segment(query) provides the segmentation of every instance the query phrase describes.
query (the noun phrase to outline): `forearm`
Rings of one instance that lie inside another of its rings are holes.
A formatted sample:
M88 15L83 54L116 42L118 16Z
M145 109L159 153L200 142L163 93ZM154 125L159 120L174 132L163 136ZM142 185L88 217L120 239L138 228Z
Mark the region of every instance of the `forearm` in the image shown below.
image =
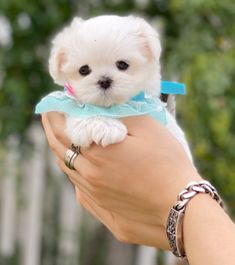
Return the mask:
M217 202L207 195L198 195L190 201L191 202L187 205L184 222L184 241L186 252L190 265L201 265L205 264L216 265L226 264L227 265L235 265L235 226L227 215Z

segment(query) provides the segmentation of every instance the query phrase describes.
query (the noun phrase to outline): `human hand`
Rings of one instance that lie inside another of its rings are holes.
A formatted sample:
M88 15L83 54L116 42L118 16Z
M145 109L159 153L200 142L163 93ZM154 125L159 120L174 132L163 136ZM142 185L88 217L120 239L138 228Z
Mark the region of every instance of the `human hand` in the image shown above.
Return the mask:
M201 178L192 165L178 141L173 137L167 129L149 117L135 117L122 119L128 130L128 134L124 141L118 144L111 145L105 148L93 144L89 149L81 149L81 153L75 161L75 165L76 171L68 169L64 164L64 154L71 144L64 134L64 119L63 115L56 113L51 113L42 115L42 121L49 144L56 156L60 167L68 176L76 188L76 195L81 204L97 218L109 228L118 239L125 242L143 244L165 249L169 249L165 230L166 220L170 209L176 201L176 196L189 182L194 180L199 181Z

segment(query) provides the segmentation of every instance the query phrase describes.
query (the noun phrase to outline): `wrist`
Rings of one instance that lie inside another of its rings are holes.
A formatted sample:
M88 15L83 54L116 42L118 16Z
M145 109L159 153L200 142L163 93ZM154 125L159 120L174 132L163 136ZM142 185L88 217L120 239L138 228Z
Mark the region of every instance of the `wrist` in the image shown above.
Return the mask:
M171 209L169 215L167 222L167 228L166 226L167 235L171 249L174 255L178 257L182 257L182 258L186 256L185 248L184 235L185 216L186 210L191 201L196 197L200 196L201 194L206 195L210 195L210 199L213 199L213 204L215 203L223 207L222 201L216 190L208 181L204 181L196 182L195 181L190 183L177 195L177 201Z
M177 178L177 176L174 178L179 179L178 181L174 181L169 188L169 193L168 191L169 196L166 207L164 209L162 221L162 224L165 228L166 230L166 224L169 213L172 207L176 202L178 194L186 187L188 183L194 181L198 182L203 180L197 171L189 172L188 174L185 170L186 174L184 172L184 178L181 177L181 179Z

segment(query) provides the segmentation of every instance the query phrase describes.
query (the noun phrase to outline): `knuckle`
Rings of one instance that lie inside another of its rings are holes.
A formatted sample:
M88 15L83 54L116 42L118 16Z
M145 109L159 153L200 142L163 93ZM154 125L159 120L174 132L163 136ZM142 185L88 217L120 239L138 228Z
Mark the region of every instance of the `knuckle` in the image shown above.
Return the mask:
M123 243L131 243L131 239L130 238L128 229L127 225L122 222L117 222L117 221L116 219L115 230L114 228L115 232L114 234L118 241L122 242Z
M63 138L63 132L62 134L61 130L56 129L54 132L55 138L59 141L61 141Z
M96 199L93 199L96 205L101 208L104 209L106 209L105 203L102 202Z
M130 241L128 237L123 233L119 233L121 232L114 234L117 240L121 242L122 243L130 243Z
M99 176L94 172L87 172L84 177L85 177L88 182L89 182L92 187L93 185L93 188L96 188L101 186L101 182Z
M85 198L85 195L80 191L76 191L76 198L77 202L79 202L82 207L86 209L87 209L87 202Z

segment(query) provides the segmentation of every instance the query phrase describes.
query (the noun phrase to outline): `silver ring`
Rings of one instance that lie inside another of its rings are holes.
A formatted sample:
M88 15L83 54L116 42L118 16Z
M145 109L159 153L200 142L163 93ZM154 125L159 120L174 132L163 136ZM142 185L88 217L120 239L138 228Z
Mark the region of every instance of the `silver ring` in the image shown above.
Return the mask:
M76 158L80 153L79 147L76 147L72 145L71 149L68 149L65 154L64 157L64 162L67 167L72 170L75 170L74 163L74 162Z

